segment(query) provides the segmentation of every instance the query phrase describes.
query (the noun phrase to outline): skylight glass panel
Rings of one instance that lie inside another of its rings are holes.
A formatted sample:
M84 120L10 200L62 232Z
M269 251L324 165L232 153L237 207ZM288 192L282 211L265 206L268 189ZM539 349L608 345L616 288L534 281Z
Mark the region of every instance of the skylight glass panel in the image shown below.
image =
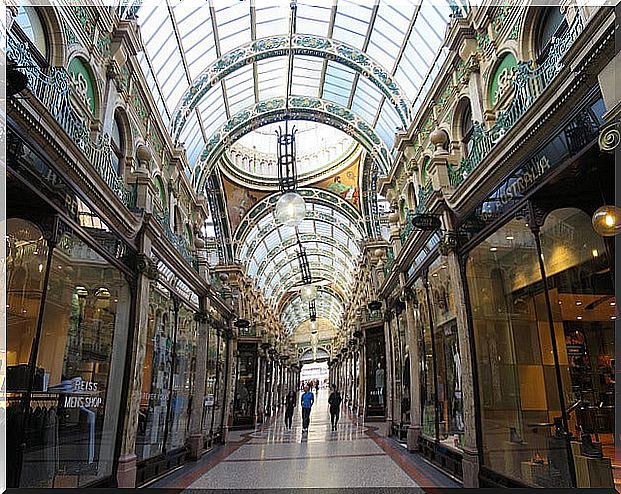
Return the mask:
M330 61L327 68L324 84L324 98L338 103L343 106L347 105L351 91L353 81L356 73L351 69L341 64Z
M286 69L287 57L275 57L277 58L261 60L257 64L259 95L259 100L264 101L276 97L281 97L285 95L286 91Z
M218 84L217 86L213 87L199 105L199 109L206 134L209 138L213 132L217 129L217 127L226 121L226 114L224 111L224 103L221 86Z
M324 5L319 5L319 0L311 0L306 2L298 2L297 13L297 32L301 34L311 34L326 37L328 34L328 28L331 11L331 2L325 2Z
M333 38L347 43L359 49L362 49L372 12L372 3L370 2L366 5L340 0L337 5L337 9Z
M222 54L226 53L235 48L251 41L249 7L249 2L237 2L224 8L216 10L215 17L218 27L218 35L220 42Z
M373 123L382 95L375 86L364 78L360 78L357 86L355 95L352 104L352 110L357 113L366 120L369 125Z
M295 56L293 63L292 95L299 95L312 96L316 97L318 94L319 80L322 68L322 61L317 58L301 56Z
M238 70L234 75L227 79L227 84L230 110L232 115L254 103L254 94L253 71L252 65L248 65L242 69Z
M270 234L265 237L265 243L270 251L276 247L277 246L281 244L281 237L280 237L278 229L274 230Z
M263 0L260 2L256 2L255 16L256 28L256 35L258 39L275 35L288 33L288 24L289 8L287 3L283 2L272 2Z
M403 6L402 10L407 10L409 17L405 17L400 11L396 10L390 5L386 3L380 3L377 15L371 36L367 53L381 64L387 72L391 72L408 28L409 24L409 18L413 15L414 10Z

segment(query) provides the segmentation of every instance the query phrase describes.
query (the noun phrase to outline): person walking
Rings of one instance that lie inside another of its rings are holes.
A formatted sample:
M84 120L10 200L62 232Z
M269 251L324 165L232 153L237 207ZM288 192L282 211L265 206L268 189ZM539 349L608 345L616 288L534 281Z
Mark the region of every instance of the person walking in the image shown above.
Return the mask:
M337 390L336 384L331 385L332 391L329 396L328 400L329 406L329 410L331 418L332 431L336 431L337 426L340 415L340 407L342 400L342 398L340 394Z
M309 391L308 385L304 387L304 392L301 397L302 415L302 431L307 433L308 429L310 420L310 414L314 401L314 397L313 393Z
M285 425L288 430L291 430L292 426L292 419L294 411L295 404L296 398L295 394L292 389L286 396L286 401L285 406L286 404L285 415Z

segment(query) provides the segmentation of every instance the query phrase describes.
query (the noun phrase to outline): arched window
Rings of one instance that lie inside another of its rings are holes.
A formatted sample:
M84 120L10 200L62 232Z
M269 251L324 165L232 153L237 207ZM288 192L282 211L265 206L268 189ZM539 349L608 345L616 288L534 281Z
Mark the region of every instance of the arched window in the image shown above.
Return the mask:
M15 19L15 23L20 29L23 40L28 41L30 45L36 49L35 55L36 54L40 55L42 62L45 62L47 55L47 45L45 33L41 20L35 8L27 6L19 6L17 15Z
M546 58L549 52L553 39L559 37L566 31L568 26L564 16L561 12L559 6L555 6L545 8L536 29L535 47L537 60L540 64Z
M469 156L472 150L473 144L473 138L474 126L472 118L472 111L469 103L465 105L462 111L461 120L461 124L460 128L461 132L461 141L463 156L465 159Z
M125 152L123 128L119 115L116 112L112 123L111 136L112 157L113 165L118 174L122 175L124 168L124 162Z

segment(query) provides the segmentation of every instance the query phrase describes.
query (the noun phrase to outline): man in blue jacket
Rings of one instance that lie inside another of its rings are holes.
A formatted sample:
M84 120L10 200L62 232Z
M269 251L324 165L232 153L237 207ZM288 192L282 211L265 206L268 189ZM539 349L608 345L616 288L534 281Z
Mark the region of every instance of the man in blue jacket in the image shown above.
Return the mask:
M314 401L314 397L313 393L309 391L309 387L305 385L304 392L301 397L302 415L302 420L303 432L307 432L308 430L310 419L310 414Z

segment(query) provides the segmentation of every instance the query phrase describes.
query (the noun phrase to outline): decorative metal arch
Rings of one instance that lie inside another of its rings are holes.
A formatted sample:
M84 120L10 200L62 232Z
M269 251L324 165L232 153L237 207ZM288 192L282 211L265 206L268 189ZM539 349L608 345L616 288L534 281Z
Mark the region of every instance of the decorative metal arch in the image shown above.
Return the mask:
M377 166L379 173L386 175L391 167L390 151L371 125L348 108L333 102L318 98L303 96L289 96L289 109L286 108L286 98L282 97L274 98L260 102L238 112L214 132L202 151L201 156L192 173L192 183L197 192L202 189L209 173L227 147L244 135L258 128L268 124L281 121L285 118L314 121L327 124L339 129L355 138L368 152Z
M234 49L223 55L203 71L183 95L172 116L171 133L177 141L188 117L212 88L224 78L245 66L264 59L289 55L290 50L296 55L318 57L345 65L370 81L383 93L395 109L404 127L409 124L411 117L411 104L405 96L404 92L390 75L390 71L386 69L362 51L341 41L318 36L297 34L293 36L290 47L288 36L272 36L253 41Z
M348 202L336 194L322 189L314 188L300 188L297 192L304 198L306 202L314 203L336 209L354 224L360 234L358 238L354 235L349 236L355 241L360 240L365 235L365 224L358 211ZM279 191L264 198L255 205L244 217L237 228L233 240L236 256L239 256L241 247L250 233L257 225L260 220L272 212L280 196ZM275 220L262 228L259 234L263 236L277 228ZM337 226L333 217L327 217L325 220ZM325 219L317 214L318 217L307 216L308 219ZM253 249L252 245L256 243L256 238L248 249ZM349 227L345 233L352 233Z
M318 317L329 320L336 328L339 325L345 310L346 305L339 293L328 286L320 287L319 286L317 300L321 298L330 300L329 309L336 309L336 312L331 310L326 312L321 304L317 305ZM280 312L281 316L280 319L284 326L291 332L301 324L308 319L307 309L306 308L307 304L301 301L299 294L296 294L288 299ZM300 311L304 314L301 318L297 316Z

